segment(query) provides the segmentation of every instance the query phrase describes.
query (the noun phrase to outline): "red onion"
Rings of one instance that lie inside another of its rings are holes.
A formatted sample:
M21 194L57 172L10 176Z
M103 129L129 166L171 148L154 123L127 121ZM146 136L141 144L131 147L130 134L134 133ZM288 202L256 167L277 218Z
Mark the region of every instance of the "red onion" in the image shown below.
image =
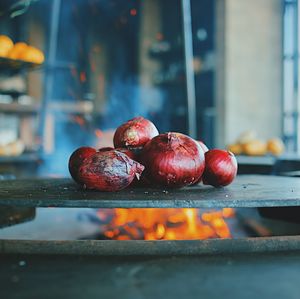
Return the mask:
M145 176L152 182L167 187L183 187L192 184L201 178L205 167L204 154L199 145L191 138L183 134L170 132L170 133L161 134L155 137L145 145L142 151L140 162L145 166Z
M80 147L71 154L73 155L70 156L68 165L69 171L73 179L78 183L80 183L80 181L78 177L78 172L79 168L82 164L85 159L91 156L96 153L96 150L94 148L88 147Z
M154 124L150 121L142 117L137 117L130 120L118 127L114 135L113 141L115 148L130 147L134 148L143 146L151 139L159 134L157 129Z
M141 149L137 148L130 148L132 149L124 148L117 148L116 150L121 152L125 154L130 158L135 161L140 162ZM135 187L147 187L151 186L150 182L148 181L142 173L140 177L136 177L130 185L130 186Z
M205 153L205 170L203 176L203 183L207 185L211 185L215 187L225 186L230 184L236 176L237 172L237 162L234 154L229 151L217 149L212 149Z
M133 160L128 157L127 155L116 150L112 150L110 151L98 152L86 159L79 169L79 175L80 181L82 181L87 189L93 189L103 191L118 191L125 188L132 182L135 177L139 177L144 169L144 166Z

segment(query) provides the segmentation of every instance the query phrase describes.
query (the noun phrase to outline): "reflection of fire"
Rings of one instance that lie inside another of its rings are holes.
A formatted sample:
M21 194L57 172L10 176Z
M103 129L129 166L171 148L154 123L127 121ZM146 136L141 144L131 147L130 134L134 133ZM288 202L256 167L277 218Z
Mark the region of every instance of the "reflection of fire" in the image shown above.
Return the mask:
M86 82L86 73L82 71L81 73L80 71L80 82L82 82L82 83Z
M123 240L135 240L139 239L150 240L188 240L197 239L220 238L231 238L231 233L225 219L230 218L234 216L234 210L230 208L225 208L219 211L212 211L200 213L199 209L184 208L186 209L175 209L177 208L165 209L148 208L141 209L137 208L133 209L123 209L119 208L112 210L100 210L96 213L102 222L108 222L103 227L104 234L108 239Z
M86 122L84 118L80 116L76 115L72 117L73 121L76 123L80 126L84 126Z
M100 129L97 129L94 131L97 138L101 138L104 134L103 133Z

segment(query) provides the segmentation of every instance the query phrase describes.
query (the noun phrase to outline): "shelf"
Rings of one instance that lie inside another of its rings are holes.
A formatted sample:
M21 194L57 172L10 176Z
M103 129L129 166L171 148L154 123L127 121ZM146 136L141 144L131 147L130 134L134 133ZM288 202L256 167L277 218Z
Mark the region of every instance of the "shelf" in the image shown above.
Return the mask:
M80 114L88 114L93 112L94 107L93 102L89 101L73 102L58 102L53 101L48 104L49 111L50 110L54 112L60 111L59 112L71 113Z
M273 166L275 163L277 159L275 156L267 155L269 156L252 156L238 155L236 156L238 164L249 165L264 165Z
M24 154L17 156L0 156L0 164L8 164L25 163L32 163L37 162L42 160L42 158L40 154L36 153L24 153Z
M0 113L22 114L36 114L39 112L40 106L39 104L28 104L10 103L0 103Z
M8 58L0 57L0 74L3 75L13 75L19 73L20 71L27 70L32 70L36 69L41 68L42 64L33 63L20 60L17 60Z
M18 98L18 97L26 94L25 92L21 92L16 90L0 90L0 96L3 95L7 95L12 97L13 98Z

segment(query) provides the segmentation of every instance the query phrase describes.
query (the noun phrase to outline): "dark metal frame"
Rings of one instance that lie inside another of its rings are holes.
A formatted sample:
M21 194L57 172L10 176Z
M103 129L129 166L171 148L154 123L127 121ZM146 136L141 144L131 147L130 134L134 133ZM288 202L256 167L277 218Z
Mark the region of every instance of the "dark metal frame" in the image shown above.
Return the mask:
M200 240L154 241L132 240L128 241L102 240L52 241L22 240L0 240L0 254L13 254L64 255L79 255L102 256L173 256L214 255L230 253L238 254L241 253L256 253L292 251L300 251L300 236L285 236L283 237L248 238L242 239L214 239Z
M195 80L193 66L193 43L192 30L191 9L191 5L190 0L181 0L182 13L183 19L183 30L185 62L186 78L187 101L188 115L188 132L191 137L196 138L197 136L197 124L196 103L195 84Z
M55 73L54 73L56 62L57 46L58 40L59 20L61 5L61 0L52 0L51 18L49 39L48 44L49 42L49 49L47 53L48 58L47 61L47 67L45 75L44 88L44 98L42 102L41 113L41 117L40 136L42 136L42 148L41 150L44 154L44 147L46 139L45 130L45 123L47 115L48 109L48 104L51 100Z
M296 152L300 152L300 117L299 110L300 112L299 79L299 9L298 0L283 0L283 66L283 106L282 104L283 112L283 137L289 151ZM287 74L287 65L292 63L293 68L292 73ZM293 90L289 90L289 78L292 77ZM289 42L293 43L293 48L288 51L287 47ZM293 107L290 111L284 107L288 104ZM287 93L292 94L292 99L287 94ZM291 127L287 124L288 122L292 123ZM292 23L291 21L290 14L292 17ZM289 34L285 33L290 30Z

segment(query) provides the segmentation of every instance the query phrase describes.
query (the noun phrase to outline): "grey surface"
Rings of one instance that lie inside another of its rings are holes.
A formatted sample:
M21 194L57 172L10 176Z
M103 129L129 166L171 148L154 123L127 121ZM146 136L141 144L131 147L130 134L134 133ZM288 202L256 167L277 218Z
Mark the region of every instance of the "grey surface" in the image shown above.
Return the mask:
M128 256L132 255L139 256L159 256L181 255L185 256L192 255L203 255L231 253L246 253L290 251L300 251L300 236L286 236L282 237L251 238L237 239L209 239L205 240L173 241L145 241L141 240L135 241L97 240L55 241L19 240L0 240L0 254L39 254L76 255L109 256Z
M253 175L240 175L230 186L223 188L215 188L208 186L199 185L180 189L167 190L159 189L128 189L117 192L110 192L88 191L84 190L77 185L70 179L49 179L27 180L0 181L0 205L36 207L76 207L99 208L126 208L141 207L182 208L180 207L193 208L242 207L261 207L300 206L300 178Z
M275 156L268 155L264 156L251 156L241 155L237 155L236 157L239 165L248 165L263 166L261 165L270 166L274 166L277 159Z
M101 227L99 227L99 223L90 221L89 215L93 215L95 218L97 212L95 209L79 208L37 208L34 220L24 223L7 227L0 228L0 239L21 240L77 240L87 236L96 236L101 231Z
M35 217L36 213L35 208L26 208L20 207L22 208L10 207L0 207L0 228L7 227L5 226L10 226L21 223L33 220Z
M203 298L216 299L225 298L251 299L255 298L274 299L278 298L291 299L299 299L300 289L300 252L285 252L276 254L261 253L257 254L238 254L203 256L130 257L55 256L5 255L0 255L0 298L10 299L19 298L25 299L44 298L71 298L75 299L84 298L120 298L124 299L157 298L171 299L184 298Z

